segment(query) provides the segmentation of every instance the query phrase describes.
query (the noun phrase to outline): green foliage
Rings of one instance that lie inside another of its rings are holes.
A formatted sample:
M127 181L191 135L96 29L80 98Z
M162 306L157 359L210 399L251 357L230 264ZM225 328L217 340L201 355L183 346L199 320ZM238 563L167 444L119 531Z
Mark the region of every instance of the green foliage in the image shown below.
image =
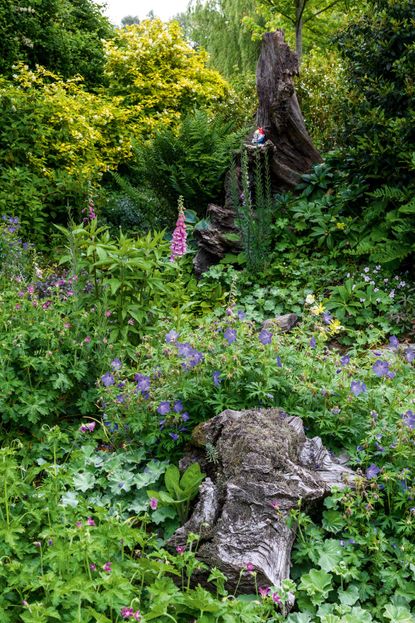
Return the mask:
M118 239L112 239L107 227L100 227L96 218L89 222L66 229L60 226L58 230L66 236L69 253L61 257L60 264L69 264L72 273L82 275L83 286L90 289L93 303L105 302L113 326L110 336L112 342L141 332L144 325L151 325L169 293L169 285L162 273L169 269L167 262L168 248L167 242L163 238L163 232L138 238L128 237L120 231Z
M346 95L345 72L343 64L336 50L321 50L315 47L303 57L299 79L296 82L296 91L307 129L318 149L325 151L334 149L337 145L341 135L342 127L339 123L343 108L343 102Z
M259 43L253 40L248 30L243 27L242 21L245 16L255 14L255 0L210 0L203 2L197 0L190 4L186 12L180 16L188 39L205 49L208 53L213 66L229 79L254 71L259 53Z
M96 314L87 314L76 305L64 300L72 297L74 284L72 280L52 275L49 286L40 282L28 285L15 283L2 290L0 324L0 354L2 362L0 377L2 388L0 400L0 416L2 422L13 422L24 429L43 421L55 422L58 417L76 417L80 413L95 413L96 390L94 386L96 378L103 366L103 343L105 319L97 308Z
M197 496L200 484L206 475L201 472L199 463L193 463L181 474L178 468L174 465L170 465L166 470L164 476L164 482L166 490L157 491L149 490L147 493L149 497L158 500L163 507L171 507L176 510L182 526L187 520L191 501Z
M132 167L132 181L140 188L149 189L150 196L155 195L168 207L170 219L176 214L178 197L183 196L186 206L196 211L200 217L204 215L209 202L219 201L223 193L224 177L232 159L232 150L238 147L247 128L236 132L232 121L225 121L222 117L211 118L206 112L196 111L184 117L177 130L167 127L158 130L152 140L138 145L135 151L136 157L136 165ZM146 218L155 218L159 210L157 206L155 213Z
M244 147L241 152L240 179L238 181L236 163L234 162L231 172L231 198L233 207L238 217L237 221L241 232L243 245L248 271L255 274L264 269L269 259L272 240L272 223L273 201L271 190L271 182L269 157L267 152L262 152L259 148L255 151L250 164L248 153ZM254 172L250 173L250 165L254 167Z
M22 4L16 0L4 0L0 8L0 74L11 75L17 62L25 62L33 71L38 64L66 79L81 74L90 88L102 84L105 59L102 40L111 37L113 29L108 19L101 14L99 5L91 0L39 0L30 4Z
M260 38L264 32L268 32L277 29L283 29L287 34L287 40L291 47L295 49L300 59L303 53L303 43L306 52L314 48L326 48L334 32L340 25L345 23L350 12L355 6L360 7L360 3L347 0L278 0L257 0L256 5L257 16L255 21L252 16L247 16L244 21L251 29L256 37Z
M325 163L315 166L312 172L303 176L303 182L297 187L301 195L277 195L277 208L286 215L291 214L293 225L281 233L286 246L293 245L326 248L333 259L345 254L366 258L370 261L393 267L404 266L412 256L415 248L413 232L414 206L412 185L402 188L383 185L368 193L369 185L362 177L355 175L352 181L347 172L333 168L339 163L338 154L329 157ZM289 230L297 232L296 238L290 237Z
M345 102L345 129L344 166L351 174L362 173L375 187L385 183L401 186L413 181L413 154L415 147L413 132L414 120L412 77L415 69L415 36L413 25L415 11L413 3L409 0L374 0L368 3L368 8L358 20L351 23L338 38L339 49L346 63L346 74L348 79L349 95Z

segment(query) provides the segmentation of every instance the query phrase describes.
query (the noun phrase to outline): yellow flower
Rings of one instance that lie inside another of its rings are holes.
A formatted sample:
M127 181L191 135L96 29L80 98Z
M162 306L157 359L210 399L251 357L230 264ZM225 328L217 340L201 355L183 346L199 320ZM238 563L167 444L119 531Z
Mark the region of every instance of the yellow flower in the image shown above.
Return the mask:
M342 230L344 230L346 227L346 223L340 222L336 222L336 228Z
M321 304L323 303L319 303L318 305L311 308L310 311L312 315L316 315L317 316L321 314L325 311L325 307Z
M330 323L329 327L328 327L327 331L330 335L334 335L342 331L344 328L338 319L333 319Z

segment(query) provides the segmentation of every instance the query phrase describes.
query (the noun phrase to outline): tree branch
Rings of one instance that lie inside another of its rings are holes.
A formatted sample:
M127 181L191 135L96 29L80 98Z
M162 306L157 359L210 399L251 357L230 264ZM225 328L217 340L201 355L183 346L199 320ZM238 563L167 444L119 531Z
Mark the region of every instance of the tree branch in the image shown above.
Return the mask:
M328 10L340 2L342 0L335 0L330 4L328 5L324 8L317 12L313 14L309 17L303 22L304 24L308 22L322 13Z

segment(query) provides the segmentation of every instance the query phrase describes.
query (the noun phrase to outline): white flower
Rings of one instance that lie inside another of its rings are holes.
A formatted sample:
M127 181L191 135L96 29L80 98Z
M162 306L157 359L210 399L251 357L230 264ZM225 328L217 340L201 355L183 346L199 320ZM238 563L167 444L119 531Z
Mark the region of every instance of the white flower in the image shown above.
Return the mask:
M314 304L315 300L315 296L312 294L308 294L305 300L305 304L310 305Z

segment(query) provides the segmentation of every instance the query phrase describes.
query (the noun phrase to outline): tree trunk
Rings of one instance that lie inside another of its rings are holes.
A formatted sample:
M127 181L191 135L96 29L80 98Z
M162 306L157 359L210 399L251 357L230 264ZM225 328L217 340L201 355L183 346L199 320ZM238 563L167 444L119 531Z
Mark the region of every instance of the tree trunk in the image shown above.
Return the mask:
M261 54L257 66L257 87L259 103L257 118L257 126L265 128L266 138L274 144L276 149L272 161L272 169L274 176L273 185L285 190L293 188L300 180L302 175L311 169L312 165L322 161L321 156L314 146L307 132L295 92L293 77L299 75L298 57L285 42L283 31L279 30L273 33L266 33L263 38Z
M267 153L270 165L272 189L275 193L292 189L300 182L302 175L308 172L313 165L322 161L307 132L295 92L293 78L299 74L298 55L285 43L283 31L278 31L265 34L263 38L261 52L257 67L257 87L259 104L256 118L257 126L265 129L266 143L261 145L252 143L253 133L248 136L244 147L248 152L250 168L254 168L257 154L262 157ZM195 236L198 242L199 250L194 261L195 272L199 276L228 253L234 253L241 249L236 219L238 207L234 205L230 188L232 176L228 175L225 184L226 196L224 208L210 205L207 214L211 221L207 228L195 230ZM242 194L242 185L240 181L240 161L237 166L239 189ZM301 1L301 16L306 1Z

